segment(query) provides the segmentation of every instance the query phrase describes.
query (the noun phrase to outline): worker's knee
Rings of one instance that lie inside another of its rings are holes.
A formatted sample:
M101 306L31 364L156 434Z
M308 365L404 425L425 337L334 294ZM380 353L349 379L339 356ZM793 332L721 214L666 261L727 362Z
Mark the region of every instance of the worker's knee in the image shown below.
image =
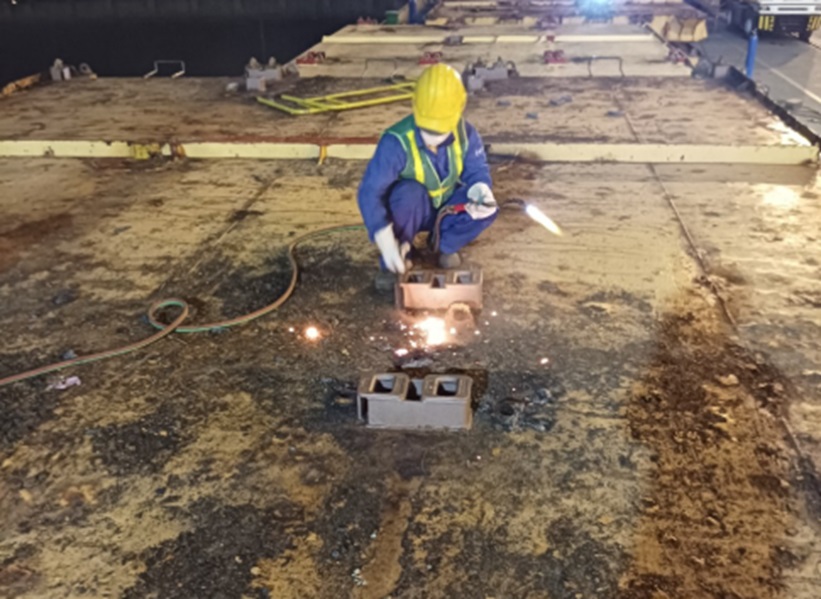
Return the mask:
M401 180L392 186L388 195L388 200L390 216L394 226L394 232L399 241L411 243L418 232L430 227L430 222L434 215L427 189L421 184L413 180Z
M391 188L389 192L388 202L392 212L399 211L414 211L424 209L428 207L430 202L426 187L417 181L409 179L403 179L394 184Z
M452 253L460 251L463 247L475 240L482 232L492 225L498 215L498 211L487 218L474 220L468 214L464 213L445 218L442 226L441 233L440 251L444 253Z

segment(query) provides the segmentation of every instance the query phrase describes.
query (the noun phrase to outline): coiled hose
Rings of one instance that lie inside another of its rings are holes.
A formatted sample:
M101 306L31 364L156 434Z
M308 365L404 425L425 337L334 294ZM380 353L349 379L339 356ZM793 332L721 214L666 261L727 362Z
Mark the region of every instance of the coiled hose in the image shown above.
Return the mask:
M294 293L298 279L299 269L295 254L296 247L308 239L330 233L364 228L361 224L332 225L296 237L289 245L287 253L292 272L290 282L284 293L273 302L253 312L230 319L194 326L182 326L188 317L190 310L187 302L179 298L169 298L156 301L148 308L147 317L149 322L158 332L139 341L112 349L51 364L0 379L0 387L67 368L99 361L127 354L144 348L174 333L186 334L207 332L224 329L247 323L266 315L281 307ZM445 216L465 212L465 204L457 204L445 207L439 211L432 233L433 237L431 245L435 252L439 252L440 232L441 225ZM168 307L180 308L180 313L170 324L163 324L157 318L159 311ZM517 198L501 203L500 208L523 208L525 203Z
M148 321L158 331L152 335L133 343L92 354L58 362L9 376L0 379L0 387L74 366L86 364L128 354L146 347L174 333L198 333L224 329L247 323L270 313L282 306L294 293L298 279L299 269L295 254L297 246L308 239L330 233L363 228L362 224L348 224L325 227L299 236L289 244L287 253L291 268L291 278L287 289L273 302L253 312L230 319L194 326L182 326L189 315L189 306L184 300L177 298L162 299L155 302L149 307L147 314ZM170 324L163 324L157 318L159 311L168 307L180 308L180 313Z

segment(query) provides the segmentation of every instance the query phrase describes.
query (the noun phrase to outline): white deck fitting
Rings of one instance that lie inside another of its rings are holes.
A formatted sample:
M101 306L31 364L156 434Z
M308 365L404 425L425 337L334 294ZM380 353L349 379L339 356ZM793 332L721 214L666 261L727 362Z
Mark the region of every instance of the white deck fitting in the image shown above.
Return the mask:
M301 77L380 77L403 76L407 78L417 78L425 67L418 60L427 52L442 52L442 61L460 70L479 59L492 63L499 58L514 62L521 77L590 77L619 77L623 75L630 77L689 77L691 73L687 66L667 61L668 49L651 36L647 41L620 41L615 49L612 42L600 41L546 42L522 44L508 43L492 43L455 46L400 42L390 38L391 43L379 43L367 48L366 53L359 44L341 44L322 42L314 50L326 53L326 63L300 66ZM569 62L562 64L545 64L543 58L544 52L562 50ZM592 60L589 67L587 62L573 62L574 58L594 57L617 56L621 58L621 70L617 59Z
M451 29L432 27L409 26L355 25L348 26L333 34L323 37L322 42L332 44L362 44L407 43L417 44L444 43L447 38L461 37L462 44L520 43L545 43L550 40L558 42L633 42L658 43L653 34L639 26L599 24L579 26L562 26L552 31L536 31L522 24L488 26L478 25L466 25Z

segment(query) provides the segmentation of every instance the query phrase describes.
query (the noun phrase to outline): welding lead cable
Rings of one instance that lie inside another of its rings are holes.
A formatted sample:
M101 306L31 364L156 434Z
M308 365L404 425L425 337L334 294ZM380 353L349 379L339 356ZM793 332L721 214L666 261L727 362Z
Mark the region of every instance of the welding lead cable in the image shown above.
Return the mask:
M301 235L292 241L287 248L287 254L291 269L291 277L287 289L273 302L253 312L230 319L194 326L181 326L188 317L190 312L189 306L184 300L177 298L162 299L155 302L148 308L147 317L149 322L158 332L139 341L107 350L54 363L0 379L0 387L67 368L99 361L131 353L144 348L174 333L196 333L217 331L247 323L266 315L281 307L294 293L298 281L299 267L296 257L296 248L303 242L311 238L337 232L363 229L363 224L346 224L326 227ZM167 325L159 321L158 313L165 308L177 308L181 312Z
M337 232L363 229L363 224L345 224L326 227L299 236L288 245L287 254L291 269L291 278L287 289L273 302L253 312L230 319L193 326L182 326L189 316L190 310L189 305L181 298L165 298L152 303L147 312L148 322L158 331L152 335L136 342L107 350L54 363L9 376L0 379L0 387L71 367L92 363L127 354L140 350L174 333L187 334L217 331L251 322L276 310L289 300L296 288L299 272L299 266L295 256L296 249L301 243L311 238ZM445 216L455 213L455 210L443 209L438 215L433 234L434 247L438 249L440 225ZM158 319L159 312L167 308L177 308L181 312L167 325ZM511 199L501 203L500 208L512 208L524 210L526 204L520 199Z

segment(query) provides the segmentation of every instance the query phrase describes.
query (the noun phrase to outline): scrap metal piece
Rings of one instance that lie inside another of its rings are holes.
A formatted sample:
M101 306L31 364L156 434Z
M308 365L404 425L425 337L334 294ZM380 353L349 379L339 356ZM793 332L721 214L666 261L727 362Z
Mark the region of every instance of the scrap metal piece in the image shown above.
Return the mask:
M482 308L482 293L483 277L481 269L460 269L456 270L412 270L405 273L397 280L395 297L397 309L414 310L446 310L456 303L465 304L471 308L478 310Z
M0 98L9 96L19 91L32 87L41 81L42 74L38 73L14 81L4 86L0 91Z
M365 421L370 428L413 429L423 428L456 430L472 428L471 394L473 381L469 376L438 374L412 379L403 373L381 373L364 377L360 384L357 396L357 411L359 419Z

